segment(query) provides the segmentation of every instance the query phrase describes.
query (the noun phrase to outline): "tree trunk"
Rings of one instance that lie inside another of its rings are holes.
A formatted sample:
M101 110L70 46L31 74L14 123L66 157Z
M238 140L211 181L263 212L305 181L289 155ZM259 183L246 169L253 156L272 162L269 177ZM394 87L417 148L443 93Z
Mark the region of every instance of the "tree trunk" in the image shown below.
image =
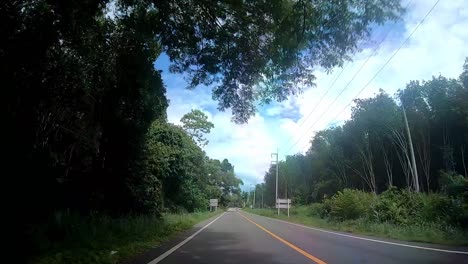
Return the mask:
M455 164L453 154L453 149L450 144L450 138L446 127L444 124L443 131L443 157L445 170L448 172L453 172L455 168Z
M393 140L397 155L404 173L408 189L413 189L411 177L411 175L412 167L411 169L412 164L411 164L408 152L408 146L407 142L403 133L395 129L392 132L393 136Z
M376 183L375 179L375 175L373 167L373 156L370 147L369 139L367 137L364 142L365 148L366 149L362 149L359 145L358 150L363 168L363 173L361 173L357 170L355 170L358 174L366 183L370 189L373 193L377 193Z
M404 120L405 125L408 138L410 153L411 157L412 169L413 182L414 188L416 192L420 192L419 184L419 180L416 163L415 157L412 140L411 133L406 115L406 111L402 105L403 110L403 114Z
M393 170L392 172L393 166L392 161L389 157L387 151L382 143L382 149L383 159L387 177L388 185L389 188L393 186Z
M329 156L332 161L334 169L336 174L339 178L343 185L343 187L348 187L348 178L346 172L346 167L342 153L340 154L340 158L337 158L336 155L333 154L329 155Z
M462 163L464 170L464 176L467 177L468 177L467 170L465 162L465 157L464 153L465 151L465 147L463 144L461 147L461 151Z
M429 129L426 129L426 133L422 131L420 133L420 137L421 141L420 144L417 144L417 152L422 168L426 182L426 186L428 194L430 191L430 171L431 161L430 142L430 138Z

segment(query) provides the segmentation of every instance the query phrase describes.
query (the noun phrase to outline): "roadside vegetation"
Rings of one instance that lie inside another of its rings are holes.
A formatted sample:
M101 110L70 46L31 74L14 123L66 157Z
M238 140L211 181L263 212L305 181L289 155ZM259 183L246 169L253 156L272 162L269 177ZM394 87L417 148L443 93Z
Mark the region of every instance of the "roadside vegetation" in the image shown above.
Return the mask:
M313 203L309 205L293 206L290 210L290 217L288 218L284 208L278 217L276 209L265 208L245 209L246 211L261 215L293 222L309 226L327 229L401 240L422 242L451 245L468 245L468 235L466 213L466 205L458 198L452 198L439 194L430 194L416 193L392 188L379 195L372 194L357 190L345 189L339 192L330 199L326 199L321 203Z
M31 262L39 264L51 264L68 263L72 264L85 263L93 263L106 264L117 263L132 257L139 253L157 246L181 232L190 228L197 223L221 213L222 209L215 212L204 212L169 214L165 214L161 217L153 215L129 216L116 218L101 216L97 216L84 218L76 215L56 214L48 225L40 226L34 233L34 239L35 247L39 249L38 256ZM54 236L49 236L52 231Z
M316 132L306 153L286 156L285 160L279 162L278 198L291 198L294 206L292 220L316 226L407 240L449 244L467 244L468 230L468 151L468 61L467 59L458 78L448 78L438 75L427 81L411 81L393 96L381 91L371 98L355 100L350 119L342 124ZM272 165L266 173L262 184L256 186L256 205L274 206L275 196L276 166ZM256 212L273 216L269 211L261 210Z
M208 142L205 136L214 127L204 111L194 109L181 118L180 125L169 123L167 109L170 103L166 96L166 88L160 69L167 67L187 80L182 86L193 89L193 95L211 93L220 110L231 112L233 122L245 123L254 115L259 104L285 100L315 83L314 70L319 68L329 71L342 66L369 41L370 31L378 25L400 21L403 10L399 0L384 0L369 5L367 1L341 1L317 5L311 1L207 1L101 0L69 1L25 0L21 1L2 1L0 5L1 34L0 51L0 76L2 81L4 114L2 127L4 134L4 185L10 202L5 210L11 237L4 238L20 254L12 254L17 263L26 262L40 253L57 252L59 247L75 253L63 253L62 262L72 261L83 243L103 252L91 254L86 263L96 262L92 255L109 254L107 244L123 247L124 238L111 238L119 232L126 232L135 237L141 223L150 222L169 213L181 213L207 210L209 198L218 198L221 206L240 206L242 199L240 188L242 181L235 175L234 165L222 157L209 158L203 149ZM98 235L97 240L76 237L81 233L72 230L73 224L82 222L83 236ZM114 233L123 223L129 223L128 228ZM60 256L52 254L53 261L59 262ZM73 232L69 239L65 232Z

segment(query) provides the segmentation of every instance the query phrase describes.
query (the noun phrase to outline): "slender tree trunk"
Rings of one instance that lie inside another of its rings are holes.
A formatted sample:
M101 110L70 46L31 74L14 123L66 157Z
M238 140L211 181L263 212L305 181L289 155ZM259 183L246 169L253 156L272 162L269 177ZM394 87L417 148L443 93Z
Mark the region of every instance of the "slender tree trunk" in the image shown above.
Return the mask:
M403 111L404 121L408 138L410 152L412 165L413 184L416 192L420 192L419 184L419 180L416 163L411 134L406 114L406 112L403 106L402 105Z
M363 149L359 146L358 145L358 150L363 168L363 173L361 173L357 170L355 170L360 177L364 180L372 192L375 193L377 192L375 177L375 174L373 168L373 156L370 147L369 139L367 137L365 140L365 149Z
M287 180L285 186L286 184L285 188L286 186L285 191L285 195L286 197L285 198L287 201L288 197L288 187Z
M461 151L462 163L464 170L464 176L467 177L468 177L467 170L465 162L465 157L464 153L465 151L465 147L463 144L461 147Z
M411 182L411 170L406 158L405 158L404 154L402 155L401 153L397 152L397 156L403 171L404 176L405 174L405 179L407 188L411 190L412 189Z
M447 129L446 125L444 125L443 130L443 157L445 169L448 172L453 172L455 167L453 153L453 149L450 144L450 138Z
M348 180L347 176L346 169L344 166L340 166L339 171L343 184L343 187L348 187Z
M348 187L348 180L346 171L346 167L345 163L343 159L343 155L341 154L340 153L340 158L337 158L337 156L332 154L333 155L329 155L329 156L332 161L334 169L336 174L339 178L343 185L343 187Z
M387 177L388 185L389 188L393 186L393 165L391 160L388 155L386 148L385 148L382 143L382 149L383 159Z
M392 131L393 137L394 146L395 146L398 159L405 175L406 183L409 190L413 189L411 177L411 170L412 172L411 164L408 152L408 144L403 133L395 129L395 130Z
M422 169L426 182L427 193L428 192L430 192L430 169L431 163L430 142L430 138L429 129L425 129L428 131L426 132L422 131L419 133L420 139L420 144L417 144L417 152Z

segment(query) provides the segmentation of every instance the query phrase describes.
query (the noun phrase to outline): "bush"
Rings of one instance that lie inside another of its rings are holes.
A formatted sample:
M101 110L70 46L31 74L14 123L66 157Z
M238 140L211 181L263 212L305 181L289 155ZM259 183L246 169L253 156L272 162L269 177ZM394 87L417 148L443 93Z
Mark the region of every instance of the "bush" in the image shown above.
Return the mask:
M310 216L318 216L323 217L324 215L324 205L320 203L313 203L309 206L310 210Z
M447 211L448 217L447 216L447 221L452 224L460 226L464 228L468 227L468 203L467 199L462 197L457 197L459 198L452 198L451 201L451 205L450 210Z
M413 193L407 190L400 190L395 187L393 187L379 195L379 198L375 204L373 210L373 217L379 222L388 222L396 224L406 224L418 217L417 215L420 210L422 206L422 201Z
M336 194L330 199L324 200L324 214L327 214L330 218L330 219L339 221L357 219L361 217L367 217L370 215L371 209L376 200L376 196L373 194L364 192L357 190L348 189L344 189L343 191Z
M379 222L387 222L400 225L414 224L437 223L449 224L456 226L462 225L468 218L468 210L464 209L467 205L461 198L451 198L445 195L434 193L428 194L411 192L407 190L399 190L394 187L379 195L378 199L373 208L373 218Z
M420 198L422 201L422 207L419 213L420 219L425 222L443 222L450 221L453 217L457 210L454 206L454 204L450 198L446 196L439 194L420 194Z
M468 179L464 178L462 175L458 175L441 171L440 176L439 183L441 191L450 196L455 197L468 196Z
M461 205L461 213L459 219L457 219L462 227L465 228L467 228L468 226L468 203L465 201L466 202Z
M142 215L124 216L115 218L103 215L97 215L84 217L77 214L73 214L57 212L54 217L44 224L31 227L30 234L34 243L34 248L38 250L35 259L32 263L44 264L67 263L121 263L117 260L122 260L153 247L178 232L190 228L196 223L215 215L217 213L202 212L187 214ZM114 250L115 254L111 254Z
M338 182L334 180L328 180L326 181L320 181L316 183L312 191L311 198L314 201L320 202L338 192L340 188Z
M363 218L371 220L380 223L389 223L397 225L430 224L445 224L445 225L466 227L468 224L468 205L466 196L448 196L443 194L435 193L428 194L412 192L406 189L402 190L392 187L378 196L360 191L354 190L346 189L338 193L330 199L326 199L322 205L316 204L310 206L310 216L318 215L323 218L328 217L332 220L342 221Z
M316 216L320 216L321 214L323 205L319 203L313 203L309 205L295 206L293 206L290 210L290 215L297 215L311 217Z

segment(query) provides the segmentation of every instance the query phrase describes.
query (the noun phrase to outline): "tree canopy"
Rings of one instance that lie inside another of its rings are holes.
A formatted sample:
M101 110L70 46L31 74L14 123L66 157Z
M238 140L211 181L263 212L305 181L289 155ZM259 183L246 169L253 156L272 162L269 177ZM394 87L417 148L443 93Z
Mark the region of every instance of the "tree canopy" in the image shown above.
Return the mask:
M194 88L200 84L213 85L213 97L218 100L220 110L231 109L233 114L233 120L240 123L245 122L255 113L255 104L257 100L268 102L272 100L285 100L289 95L299 93L302 87L313 85L315 78L313 72L318 66L330 71L334 67L343 65L343 62L350 59L349 55L359 50L359 43L368 37L372 26L400 18L402 10L399 0L386 0L371 2L365 0L355 1L330 1L326 2L279 0L243 1L212 1L178 0L176 1L149 1L158 34L158 41L173 63L171 68L173 72L188 73L189 88ZM129 1L122 1L123 6Z
M183 116L180 121L183 125L182 127L186 130L189 135L195 140L200 147L206 146L209 142L204 136L205 134L209 134L212 128L214 128L214 124L208 120L208 116L200 110L193 110Z
M220 110L232 109L234 122L245 122L255 113L255 103L286 99L289 95L298 93L304 85L313 85L313 71L319 67L329 70L344 63L368 36L374 25L399 18L402 9L398 0L366 1L332 1L326 2L279 0L270 1L142 0L95 0L73 1L25 0L0 2L0 35L0 75L5 93L2 98L6 112L4 120L7 181L5 185L13 193L9 195L15 202L12 209L19 220L18 236L31 237L27 232L36 223L50 219L56 211L77 212L84 215L95 214L121 215L151 213L156 215L167 210L196 210L203 208L205 199L219 194L223 203L238 203L241 196L239 186L242 182L234 176L234 167L228 162L211 161L197 145L191 136L201 145L208 142L198 141L198 132L207 133L210 126L202 115L193 112L185 121L196 120L186 130L199 130L189 136L183 128L167 123L166 111L169 104L160 71L155 69L155 61L164 52L171 60L171 71L185 74L190 89L202 84L211 86L214 99L218 101Z
M419 191L430 192L440 191L452 195L464 195L465 203L468 192L466 147L468 143L468 87L466 82L468 58L463 67L463 71L459 78L453 79L437 76L427 81L411 81L393 97L382 91L370 98L355 100L350 119L340 126L330 127L316 133L311 140L311 146L306 153L289 156L283 161L279 162L279 197L292 197L295 203L304 204L321 200L332 195L345 188L351 188L380 193L394 186L418 192L415 181L420 185ZM275 185L275 167L273 164L265 174L266 203L274 205ZM409 138L405 128L405 112L414 148L416 169L412 163L409 146ZM417 170L416 178L413 170Z

